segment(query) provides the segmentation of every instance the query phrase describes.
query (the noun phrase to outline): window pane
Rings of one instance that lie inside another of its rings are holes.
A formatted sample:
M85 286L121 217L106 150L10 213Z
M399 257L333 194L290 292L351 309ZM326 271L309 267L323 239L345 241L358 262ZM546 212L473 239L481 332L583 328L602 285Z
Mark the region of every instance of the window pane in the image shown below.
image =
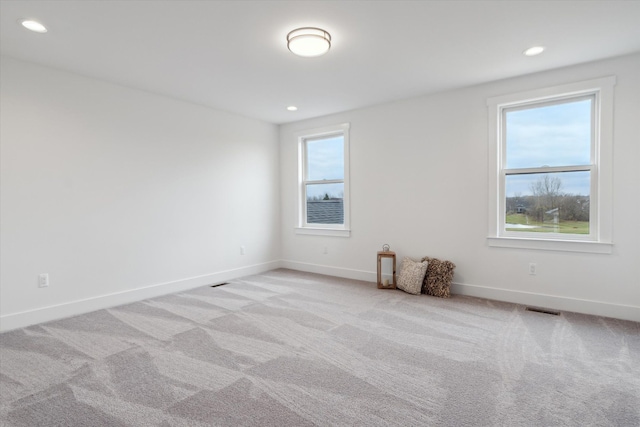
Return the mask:
M344 208L343 204L344 190L344 183L337 184L306 184L307 206L307 223L326 224L344 224Z
M589 234L590 186L590 172L586 171L574 172L508 175L505 184L506 197L505 204L505 231L533 232L546 232L576 234Z
M587 165L591 163L590 156L591 151L592 127L591 123L592 115L592 98L575 101L523 109L506 110L505 114L506 134L506 168L529 168L547 166Z
M340 179L344 179L344 139L342 135L327 138L310 140L306 140L307 168L307 180Z

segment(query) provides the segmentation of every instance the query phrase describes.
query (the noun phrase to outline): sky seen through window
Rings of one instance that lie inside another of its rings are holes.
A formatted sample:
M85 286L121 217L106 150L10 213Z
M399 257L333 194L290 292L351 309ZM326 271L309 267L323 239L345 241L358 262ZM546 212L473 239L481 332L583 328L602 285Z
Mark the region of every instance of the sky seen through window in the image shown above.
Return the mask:
M506 129L506 169L531 168L549 166L589 165L591 161L592 115L592 98L521 109L507 110L505 115ZM562 180L562 193L588 196L590 192L590 172L553 173ZM531 194L530 185L541 177L538 173L529 175L512 175L507 178L506 197Z

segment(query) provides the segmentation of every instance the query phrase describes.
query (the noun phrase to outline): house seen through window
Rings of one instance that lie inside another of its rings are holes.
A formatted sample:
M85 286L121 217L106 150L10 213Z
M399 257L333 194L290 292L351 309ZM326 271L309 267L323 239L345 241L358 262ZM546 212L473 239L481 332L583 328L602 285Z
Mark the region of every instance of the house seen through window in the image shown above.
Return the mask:
M344 138L342 134L306 140L306 159L307 163L305 184L306 214L306 220L308 224L344 224L344 210L343 206L344 194Z

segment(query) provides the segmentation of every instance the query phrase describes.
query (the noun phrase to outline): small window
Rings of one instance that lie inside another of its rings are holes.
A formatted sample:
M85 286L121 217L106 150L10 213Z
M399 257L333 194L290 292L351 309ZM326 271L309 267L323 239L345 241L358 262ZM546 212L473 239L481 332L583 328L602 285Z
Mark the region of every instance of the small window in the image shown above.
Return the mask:
M611 245L611 189L612 119L614 78L606 78L491 99L487 102L490 107L490 223L489 242L490 246L499 246L582 251L587 252L610 252L610 247L595 247L599 244Z
M301 234L320 234L325 235L348 236L349 228L348 141L348 124L301 133L298 139L299 150L299 221L297 232Z

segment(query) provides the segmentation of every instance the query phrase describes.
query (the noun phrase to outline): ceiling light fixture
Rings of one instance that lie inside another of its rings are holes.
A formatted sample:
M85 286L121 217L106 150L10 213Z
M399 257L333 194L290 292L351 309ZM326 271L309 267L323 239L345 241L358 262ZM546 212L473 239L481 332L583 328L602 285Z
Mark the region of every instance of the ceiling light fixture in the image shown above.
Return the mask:
M311 27L304 27L293 30L287 34L287 46L290 51L298 56L311 57L320 56L328 52L331 46L331 37L329 33L322 29Z
M287 109L289 111L296 111L299 109L295 106L288 106Z
M525 50L523 53L526 56L534 56L538 55L544 51L545 49L545 47L541 46L533 46L535 47L531 47Z
M32 31L39 33L45 33L48 31L46 27L42 24L34 20L23 20L20 22L22 26Z

